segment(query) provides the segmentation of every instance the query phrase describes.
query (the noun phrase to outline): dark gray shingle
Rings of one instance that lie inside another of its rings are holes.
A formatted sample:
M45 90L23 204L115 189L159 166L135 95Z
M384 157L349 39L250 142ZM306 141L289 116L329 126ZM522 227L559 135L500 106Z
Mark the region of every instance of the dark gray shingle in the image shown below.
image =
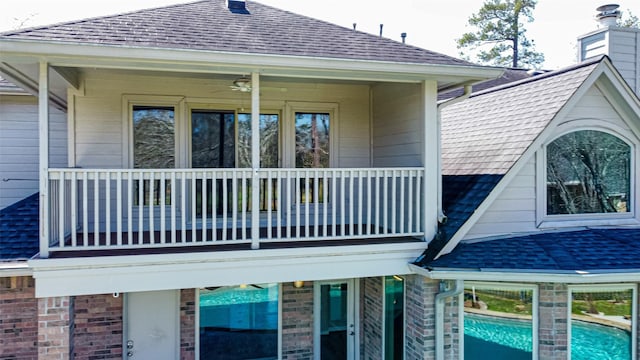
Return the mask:
M39 194L36 193L12 205L0 210L0 261L6 261L23 260L28 259L38 253L39 249Z
M247 4L248 14L235 13L226 8L225 0L205 0L196 2L138 11L4 33L0 35L0 39L24 39L135 47L182 49L331 58L368 60L445 65L474 65L469 62L395 41L271 7L252 1Z

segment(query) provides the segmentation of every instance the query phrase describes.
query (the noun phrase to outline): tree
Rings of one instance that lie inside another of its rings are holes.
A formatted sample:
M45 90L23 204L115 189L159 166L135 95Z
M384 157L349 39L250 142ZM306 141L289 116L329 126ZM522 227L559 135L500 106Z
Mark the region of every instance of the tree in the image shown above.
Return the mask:
M629 11L628 9L624 14L625 14L626 12L627 16L620 19L619 19L618 23L620 27L631 28L635 28L640 29L640 19Z
M532 13L538 0L487 0L477 14L473 14L468 21L471 26L476 27L477 31L463 34L461 38L457 40L458 49L470 49L478 52L476 56L479 62L499 66L511 66L515 68L526 66L536 67L544 62L544 54L534 51L534 42L525 37L526 30L521 22L524 18L528 23L533 21ZM463 51L459 52L463 58L470 59Z

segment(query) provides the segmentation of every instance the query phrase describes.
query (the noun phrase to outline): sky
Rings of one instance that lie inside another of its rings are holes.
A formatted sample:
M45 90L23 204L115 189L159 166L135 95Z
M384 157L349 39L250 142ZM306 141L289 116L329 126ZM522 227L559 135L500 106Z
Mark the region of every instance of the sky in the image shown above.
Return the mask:
M259 0L258 2L351 28L355 22L358 30L378 34L383 23L383 36L401 41L400 33L407 33L406 43L452 56L460 57L455 40L473 29L468 26L468 18L482 7L483 0ZM605 0L538 0L534 15L534 22L525 24L528 38L534 41L536 51L544 53L546 59L542 68L552 70L576 63L576 40L578 36L597 29L598 25L594 18L598 6L610 3ZM0 32L18 28L50 24L185 2L190 0L0 0ZM619 0L620 10L640 17L640 0Z

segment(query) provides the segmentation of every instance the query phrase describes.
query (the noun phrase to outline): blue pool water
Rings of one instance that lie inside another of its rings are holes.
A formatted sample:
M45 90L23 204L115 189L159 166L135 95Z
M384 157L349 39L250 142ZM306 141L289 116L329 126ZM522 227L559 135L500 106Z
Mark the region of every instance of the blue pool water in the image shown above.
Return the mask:
M493 358L514 359L531 359L532 353L532 329L530 321L513 319L508 319L471 314L465 314L464 318L465 344L465 359L484 359L488 350L493 354L502 354L502 356ZM571 347L572 360L602 359L615 360L629 360L631 356L631 337L629 332L615 328L582 322L573 320L572 325L572 332Z

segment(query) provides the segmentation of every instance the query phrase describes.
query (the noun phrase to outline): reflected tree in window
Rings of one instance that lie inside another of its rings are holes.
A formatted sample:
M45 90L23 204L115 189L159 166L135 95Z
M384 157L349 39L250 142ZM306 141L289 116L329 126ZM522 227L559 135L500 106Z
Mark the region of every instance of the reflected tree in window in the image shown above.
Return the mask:
M295 118L296 159L296 168L329 168L329 114L323 113L296 113Z
M174 107L134 106L132 115L133 119L134 155L134 168L150 168L154 169L171 168L175 168L175 130Z
M547 214L572 214L626 212L630 212L630 157L631 151L630 146L620 139L608 133L592 130L584 130L567 134L550 143L547 148Z
M260 168L278 168L279 164L279 152L278 148L279 138L279 122L277 114L260 114L259 124L260 134L259 153L260 151ZM238 114L238 156L239 166L243 168L251 168L251 114L243 114Z

